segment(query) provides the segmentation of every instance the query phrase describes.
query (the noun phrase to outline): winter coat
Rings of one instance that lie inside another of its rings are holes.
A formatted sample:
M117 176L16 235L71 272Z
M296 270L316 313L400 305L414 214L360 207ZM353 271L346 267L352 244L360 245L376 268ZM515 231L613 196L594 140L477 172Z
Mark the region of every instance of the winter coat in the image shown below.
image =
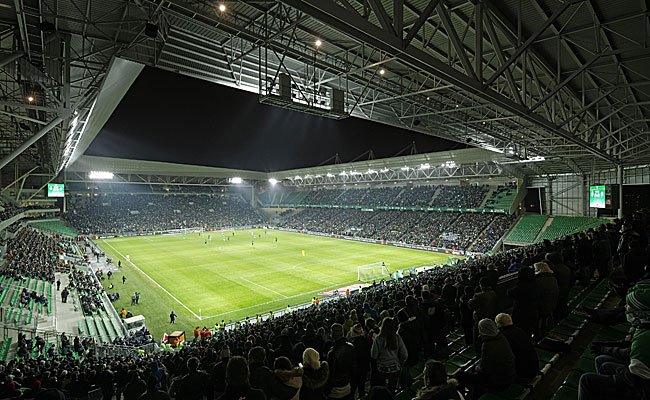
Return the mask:
M458 385L458 381L454 379L451 379L447 381L447 383L442 385L430 387L424 387L418 390L415 400L460 400L461 397L457 389Z
M398 331L398 335L402 338L407 350L408 357L405 365L412 366L417 364L419 355L423 345L423 335L422 330L418 328L418 324L412 316L411 319L399 324Z
M474 320L479 321L485 318L493 319L496 315L496 301L497 297L495 292L490 289L486 289L476 294L468 301L468 307L474 311L473 316L474 316Z
M285 385L289 387L297 389L296 393L291 400L298 400L300 397L300 391L302 384L303 368L297 367L290 370L284 370L276 369L274 372L275 376Z
M501 334L506 338L515 357L515 365L517 377L523 379L533 379L539 372L539 362L537 354L530 339L530 335L526 333L523 329L511 325L501 329Z
M481 356L476 371L481 374L485 375L487 381L495 387L506 387L513 383L516 376L515 357L506 338L501 333L493 337L481 337Z
M370 370L370 348L371 350L370 342L365 335L361 336L358 336L351 338L351 342L354 346L356 359L355 363L357 367L359 374L356 376L361 375L362 372Z
M250 363L249 367L250 373L250 386L253 388L262 390L268 397L273 397L282 400L288 400L293 398L297 391L296 389L285 385L277 378L269 368L262 364L258 363Z
M218 398L218 400L267 400L267 397L263 391L258 389L254 389L249 386L227 386L225 393Z
M300 393L300 400L322 400L325 396L325 391L329 378L329 366L327 362L323 361L318 369L314 369L307 365L303 366L302 386Z
M550 267L553 271L558 285L558 303L562 303L566 305L573 278L572 277L572 272L566 265L562 264L555 265L551 263Z
M519 281L516 286L508 291L509 296L513 299L513 308L512 317L514 325L520 327L530 334L535 333L537 327L539 323L538 305L540 301L539 289L535 281L534 274L529 268L518 270ZM529 274L530 279L526 280L526 274Z
M375 337L371 350L371 356L376 362L377 369L381 372L387 373L391 373L400 371L405 362L408 357L408 352L404 343L401 337L397 334L397 347L393 349L388 348L388 344L384 338L380 336Z
M350 384L355 368L355 351L354 347L351 343L347 342L344 337L333 342L330 350L327 355L327 361L329 365L330 378L329 382L331 387L339 388Z
M174 381L172 386L173 386L175 394L175 398L191 400L203 400L204 395L208 395L208 388L212 389L209 383L209 375L203 371L193 371Z
M539 291L540 301L538 305L539 316L550 315L554 311L558 303L559 289L558 282L553 273L540 273L536 275L535 283Z

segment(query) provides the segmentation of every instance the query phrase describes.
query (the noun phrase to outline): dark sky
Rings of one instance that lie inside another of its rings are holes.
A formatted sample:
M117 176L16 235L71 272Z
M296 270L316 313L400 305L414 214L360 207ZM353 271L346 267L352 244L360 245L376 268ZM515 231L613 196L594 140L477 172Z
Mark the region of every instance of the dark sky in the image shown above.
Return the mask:
M262 171L274 171L318 165L338 152L344 162L349 161L372 148L376 158L391 157L415 140L418 153L447 150L464 146L454 142L352 117L338 121L261 104L255 94L152 68L146 67L85 153L90 155L180 163Z

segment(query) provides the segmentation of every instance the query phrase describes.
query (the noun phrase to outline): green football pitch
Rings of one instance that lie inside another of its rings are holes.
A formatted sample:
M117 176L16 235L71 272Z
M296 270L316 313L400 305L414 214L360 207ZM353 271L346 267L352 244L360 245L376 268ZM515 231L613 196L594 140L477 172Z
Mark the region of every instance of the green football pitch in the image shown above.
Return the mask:
M144 314L150 331L158 338L165 332L178 328L188 331L195 325L212 327L218 320L233 321L308 302L321 291L336 289L357 282L357 266L385 262L390 271L417 266L446 264L449 260L449 255L417 250L272 230L257 229L236 231L155 236L123 237L97 240L98 244L115 263L122 260L122 269L112 277L115 289L108 292L119 291L121 299L113 304L118 311L123 307L135 315ZM130 294L136 291L141 292L139 305L130 306ZM172 310L178 315L175 326L169 324L169 314ZM126 283L122 283L122 275L126 276Z

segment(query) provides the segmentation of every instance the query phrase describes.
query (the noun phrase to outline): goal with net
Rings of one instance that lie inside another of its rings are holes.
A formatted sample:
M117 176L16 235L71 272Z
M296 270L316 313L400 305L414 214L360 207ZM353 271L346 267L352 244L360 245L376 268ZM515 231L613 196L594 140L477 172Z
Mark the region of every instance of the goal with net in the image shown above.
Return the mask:
M374 263L360 266L357 267L358 275L358 280L365 282L376 280L386 279L390 279L391 275L388 269L389 265L383 262Z

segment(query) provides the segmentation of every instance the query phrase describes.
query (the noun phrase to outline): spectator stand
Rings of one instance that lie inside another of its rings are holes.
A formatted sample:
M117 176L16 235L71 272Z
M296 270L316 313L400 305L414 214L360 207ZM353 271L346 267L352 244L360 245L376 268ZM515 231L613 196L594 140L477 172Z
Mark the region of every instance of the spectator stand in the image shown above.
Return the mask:
M98 266L91 264L89 265L76 265L69 275L59 277L63 287L69 288L73 311L76 313L81 312L81 318L71 318L68 322L68 328L67 332L84 333L96 339L98 344L107 345L115 342L123 338L126 332L116 311L110 302L93 268Z
M590 307L600 307L610 293L605 280L598 283L592 281L591 286L581 287L574 286L569 296L569 304L570 314L560 322L547 334L546 338L565 344L569 346L580 333L587 323L584 312L579 309L583 306ZM533 381L525 384L516 383L504 390L496 393L488 393L481 396L479 400L524 400L540 383L548 373L557 363L564 353L556 350L550 350L541 345L541 341L535 347L539 360L539 373ZM458 329L446 336L449 343L450 354L445 363L448 375L453 375L462 370L467 371L474 367L479 361L473 346L464 346L462 330ZM582 357L570 375L553 399L558 400L567 400L577 398L577 380L583 371L593 369L593 357L587 354ZM402 391L396 395L395 400L411 400L423 385L421 374L426 361L422 361L417 365L411 368L409 373L415 380L410 388ZM597 336L601 340L616 340L611 338L614 334L624 335L627 331L623 328L616 327L608 330L601 335Z

